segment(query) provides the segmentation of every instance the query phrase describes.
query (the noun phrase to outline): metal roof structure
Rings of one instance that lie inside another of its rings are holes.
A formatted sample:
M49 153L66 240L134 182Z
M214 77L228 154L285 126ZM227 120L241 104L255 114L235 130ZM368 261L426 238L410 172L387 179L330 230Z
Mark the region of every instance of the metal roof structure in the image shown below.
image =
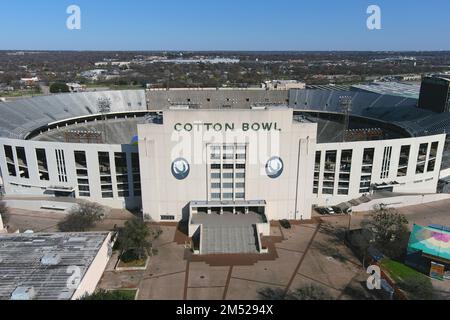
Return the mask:
M393 81L391 82L374 82L367 84L362 84L354 85L350 88L354 89L369 92L380 94L399 96L401 97L418 99L420 92L420 84L397 82Z
M58 300L71 299L77 288L76 283L80 283L109 234L108 232L95 232L91 233L46 233L24 234L10 234L0 235L0 300L21 299ZM72 282L77 276L79 281Z

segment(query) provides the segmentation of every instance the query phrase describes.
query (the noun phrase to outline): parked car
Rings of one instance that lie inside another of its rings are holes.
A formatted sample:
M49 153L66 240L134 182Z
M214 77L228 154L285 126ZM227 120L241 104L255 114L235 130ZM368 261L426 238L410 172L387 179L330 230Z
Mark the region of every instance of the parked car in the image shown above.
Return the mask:
M341 208L336 206L332 206L332 208L336 214L340 214L344 212L342 210Z
M322 214L320 215L326 214L326 213L323 208L319 207L316 207L314 208L317 213Z
M279 221L281 226L286 229L290 229L291 228L291 224L290 223L287 219L284 219Z
M327 211L327 214L334 215L335 213L335 212L332 207L328 207L324 209Z

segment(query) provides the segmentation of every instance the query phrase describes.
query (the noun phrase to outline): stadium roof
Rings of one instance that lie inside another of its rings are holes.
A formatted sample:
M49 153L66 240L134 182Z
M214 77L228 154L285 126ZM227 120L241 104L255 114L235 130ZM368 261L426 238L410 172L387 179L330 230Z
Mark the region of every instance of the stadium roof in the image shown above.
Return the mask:
M380 94L392 95L401 97L418 99L420 94L420 84L413 84L398 82L373 82L369 84L362 84L354 85L350 88L358 90Z
M30 295L29 299L52 300L71 299L76 289L68 285L75 268L79 268L80 280L84 277L89 267L109 234L107 231L99 233L51 233L17 234L0 235L0 300L8 300L12 298L13 294L22 299L27 299L26 294Z

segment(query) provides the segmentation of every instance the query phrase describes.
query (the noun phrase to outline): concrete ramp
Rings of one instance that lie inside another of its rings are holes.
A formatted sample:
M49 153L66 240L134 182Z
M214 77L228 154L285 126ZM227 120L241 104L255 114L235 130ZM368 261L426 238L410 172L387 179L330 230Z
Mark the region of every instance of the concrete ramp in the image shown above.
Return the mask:
M254 253L258 253L257 236L254 225L232 226L219 226L203 225L201 236L201 254L223 254Z

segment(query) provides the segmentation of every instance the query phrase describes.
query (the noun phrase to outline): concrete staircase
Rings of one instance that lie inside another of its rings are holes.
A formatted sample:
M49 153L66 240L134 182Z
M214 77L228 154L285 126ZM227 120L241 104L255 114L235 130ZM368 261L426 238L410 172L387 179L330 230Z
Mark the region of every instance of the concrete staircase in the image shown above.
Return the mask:
M207 226L203 225L201 236L201 254L224 254L247 253L258 253L255 225L237 226Z

